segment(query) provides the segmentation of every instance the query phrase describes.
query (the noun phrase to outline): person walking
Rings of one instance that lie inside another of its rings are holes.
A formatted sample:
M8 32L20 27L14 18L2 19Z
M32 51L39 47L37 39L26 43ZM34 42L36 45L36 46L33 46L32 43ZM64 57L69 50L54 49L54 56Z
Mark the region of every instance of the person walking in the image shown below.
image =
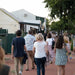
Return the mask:
M52 36L50 32L47 34L47 37L46 41L49 53L48 58L50 63L52 64L53 60L55 56L55 53L53 48L52 47L52 40L53 42L54 38L52 38Z
M73 41L73 51L75 55L75 36L74 34Z
M0 49L0 75L9 75L10 69L10 67L8 65L4 64L4 59L5 53L3 48L1 46Z
M64 32L64 41L66 44L69 50L71 50L70 43L69 39L68 34L67 32Z
M41 74L40 70L42 69L42 75L45 75L45 69L46 55L47 51L48 53L47 46L47 45L45 41L44 42L44 38L42 34L40 32L38 35L37 33L36 42L34 43L33 50L35 61L35 63L37 67L37 75L40 75Z
M66 45L69 51L70 50L71 52L71 47L69 39L68 34L67 32L64 32L64 42ZM70 57L69 58L68 53L67 51L68 62L71 60L69 59Z
M14 58L15 63L15 67L16 75L22 75L23 70L23 66L22 62L24 57L24 49L26 51L25 41L23 37L21 37L21 33L22 35L21 30L17 30L16 32L16 36L13 40L12 43L11 52L12 58ZM19 61L20 63L20 72L19 69Z
M67 56L66 52L71 53L68 48L64 42L64 39L62 35L61 34L58 38L54 49L56 50L56 58L55 63L57 66L57 75L65 75L65 66L67 63Z
M28 34L24 37L26 45L27 50L28 58L26 61L26 71L29 71L29 57L31 59L32 65L32 69L34 69L35 68L34 63L34 57L32 49L33 49L33 45L35 41L35 36L32 35L32 30L29 30Z

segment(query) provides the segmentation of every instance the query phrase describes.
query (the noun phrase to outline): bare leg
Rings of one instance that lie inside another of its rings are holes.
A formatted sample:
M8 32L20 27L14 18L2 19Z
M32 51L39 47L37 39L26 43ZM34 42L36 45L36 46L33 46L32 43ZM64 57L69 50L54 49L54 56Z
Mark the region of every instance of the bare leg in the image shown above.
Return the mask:
M34 55L32 51L31 51L29 56L30 56L32 63L32 69L34 69Z
M57 75L61 75L61 66L57 66Z
M65 65L63 65L62 68L61 72L62 70L62 74L60 75L65 75Z
M29 51L27 52L28 58L26 61L26 70L29 70Z
M75 53L75 46L73 49L74 55Z
M28 59L26 61L26 69L29 69L29 56Z

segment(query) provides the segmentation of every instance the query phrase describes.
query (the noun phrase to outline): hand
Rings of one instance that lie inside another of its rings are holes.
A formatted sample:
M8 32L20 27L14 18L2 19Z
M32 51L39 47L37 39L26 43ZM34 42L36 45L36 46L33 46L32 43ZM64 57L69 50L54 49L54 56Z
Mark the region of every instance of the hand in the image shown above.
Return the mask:
M46 53L47 57L49 55L49 51L47 51Z
M71 52L69 52L68 55L71 55Z
M15 56L11 55L11 59L14 59L14 57Z

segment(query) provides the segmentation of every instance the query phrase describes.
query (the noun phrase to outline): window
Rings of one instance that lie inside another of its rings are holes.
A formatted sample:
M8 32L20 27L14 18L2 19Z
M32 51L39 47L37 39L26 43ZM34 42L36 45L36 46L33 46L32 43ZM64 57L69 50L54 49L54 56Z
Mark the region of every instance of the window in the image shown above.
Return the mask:
M27 14L24 14L24 17L27 17Z

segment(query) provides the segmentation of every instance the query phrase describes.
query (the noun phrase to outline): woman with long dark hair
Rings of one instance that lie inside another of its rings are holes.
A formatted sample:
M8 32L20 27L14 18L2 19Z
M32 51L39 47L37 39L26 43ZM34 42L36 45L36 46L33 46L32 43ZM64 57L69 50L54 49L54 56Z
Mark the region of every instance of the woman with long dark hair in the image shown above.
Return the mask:
M57 72L58 70L57 75L65 75L65 66L67 63L67 56L66 52L70 53L70 52L67 47L65 43L64 44L64 39L62 35L60 35L57 40L55 47L56 53L56 58L55 63L57 66Z
M47 37L46 41L49 53L48 58L47 56L48 62L49 60L51 64L52 63L55 56L55 53L53 48L52 47L52 41L55 41L54 37L53 39L51 34L50 31L47 35Z

